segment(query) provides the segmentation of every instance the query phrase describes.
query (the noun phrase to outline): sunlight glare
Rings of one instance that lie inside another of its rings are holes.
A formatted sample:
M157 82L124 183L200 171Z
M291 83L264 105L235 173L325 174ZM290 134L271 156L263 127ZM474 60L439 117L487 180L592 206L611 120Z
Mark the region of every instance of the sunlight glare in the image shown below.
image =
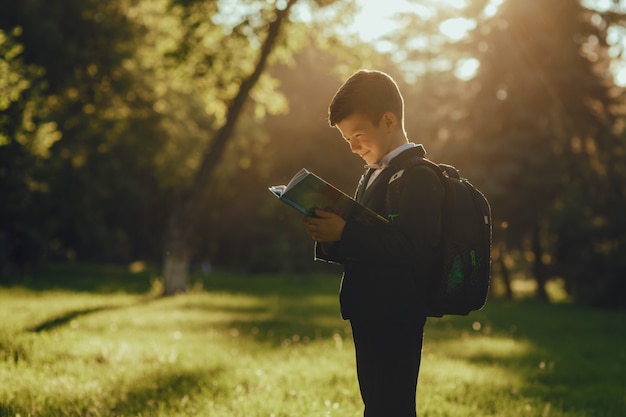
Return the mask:
M413 4L406 0L395 0L383 2L371 2L360 0L360 9L356 15L350 28L357 33L366 42L371 42L393 31L399 24L394 20L394 16L400 13L424 13L428 11L422 6Z
M444 21L440 24L439 28L441 32L449 38L454 41L458 41L467 35L468 32L476 27L476 21L464 18L453 18Z
M611 57L612 61L610 65L611 70L614 75L614 81L618 86L622 87L626 86L626 58L623 57L622 51L626 50L626 30L624 27L614 26L608 28L607 35L607 43L610 45L609 50L609 56Z
M497 12L499 8L504 2L506 0L490 0L483 12L484 17L493 17Z
M464 59L459 61L455 69L455 75L458 79L466 81L474 77L480 66L480 61L475 58L470 58L468 59Z
M443 0L443 2L448 4L450 6L457 9L462 9L466 8L467 4L467 0Z
M436 7L448 7L454 9L461 10L468 7L468 0L441 0L437 3L429 4L421 4L408 0L390 0L383 2L375 2L364 0L357 0L358 10L351 23L345 28L348 32L358 35L362 41L373 44L379 50L386 50L386 43L380 39L398 29L398 22L394 19L398 14L407 13L419 15L423 19L431 19L436 17ZM477 26L475 20L459 17L446 20L439 26L440 32L453 41L459 41ZM485 16L495 14L499 7L506 0L489 0L484 12ZM301 19L305 21L311 19L311 12L303 9L298 12Z
M615 62L611 64L611 68L615 74L614 78L615 84L621 87L626 87L626 63L622 61L618 61L620 62Z
M616 3L612 0L583 0L582 2L583 6L587 8L594 9L605 12L614 8Z

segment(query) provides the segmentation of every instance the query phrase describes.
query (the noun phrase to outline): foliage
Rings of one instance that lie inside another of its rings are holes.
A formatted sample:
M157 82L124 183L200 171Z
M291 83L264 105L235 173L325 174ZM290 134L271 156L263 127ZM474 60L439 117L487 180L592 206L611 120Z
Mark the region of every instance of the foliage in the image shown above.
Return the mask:
M363 414L354 368L354 351L348 324L339 318L337 299L338 277L306 275L257 276L214 274L197 277L197 289L188 294L169 298L153 298L146 294L88 293L56 290L40 292L17 288L0 290L0 315L13 317L0 326L0 415L93 416L132 415L157 416L209 415L214 416L355 416ZM486 308L467 317L434 318L427 323L417 407L420 416L499 416L618 417L626 406L622 393L624 351L616 348L626 341L620 331L625 314L565 305L489 302ZM69 271L58 271L57 282L63 282ZM124 271L108 270L122 276Z
M269 58L269 66L250 93L220 161L210 166L217 173L194 194L197 205L186 219L192 231L193 262L253 271L315 271L310 242L302 231L300 218L274 202L266 186L286 181L303 165L351 193L362 169L359 159L349 153L326 121L326 106L341 81L359 67L379 68L394 75L406 96L408 138L424 144L434 160L453 163L489 196L494 211L497 252L540 280L562 276L571 295L603 305L623 306L624 265L625 140L623 95L610 74L620 56L619 29L625 19L621 3L584 1L488 1L444 2L413 0L414 12L399 16L397 31L375 47L344 31L357 9L354 1L298 1ZM129 263L139 259L155 265L162 261L168 218L176 200L193 182L204 153L226 119L227 109L254 65L276 7L284 7L288 2L188 0L61 0L54 2L30 1L0 3L0 224L0 280L15 270L26 273L41 261L53 259ZM466 27L464 37L450 37L445 28Z
M228 6L210 2L171 3L167 1L153 2L81 2L65 0L63 6L24 1L17 7L4 6L0 27L19 27L13 31L23 41L24 68L43 68L38 72L26 72L19 87L40 80L44 114L33 115L33 104L16 103L6 114L3 126L14 130L3 135L11 143L1 148L9 167L3 191L17 198L19 194L11 188L10 181L21 183L25 200L7 213L0 240L10 255L2 263L4 269L11 269L16 263L35 264L39 256L117 261L140 259L159 260L162 251L164 226L173 196L189 183L199 163L201 154L219 125L223 123L226 108L243 76L251 69L250 53L258 44L270 7L235 22L214 23L228 14ZM255 102L252 114L257 120L266 113L284 111L285 103L276 91L276 82L265 75L252 93ZM30 152L19 138L23 136L32 143L41 136L40 130L54 138L43 150L50 158L43 159L43 152ZM18 130L22 118L34 125L24 133ZM46 194L34 205L33 188ZM30 153L29 161L16 158L18 152ZM12 60L13 72L20 70L19 61ZM33 179L30 173L36 166L40 177ZM297 37L290 37L286 44L295 44ZM20 52L21 43L8 49ZM20 92L16 89L5 96L12 97ZM29 170L29 175L22 175L21 166ZM65 19L73 19L73 25L64 24ZM6 53L9 59L18 53ZM285 46L283 56L289 55Z
M430 1L417 1L429 18L425 20L416 15L402 16L406 24L391 40L398 46L393 52L399 59L399 67L417 80L409 90L414 102L423 104L413 117L416 121L406 129L424 132L420 139L429 145L433 159L452 163L485 192L491 202L494 216L495 256L508 256L506 251L519 253L532 260L530 273L539 281L539 293L545 297L544 284L549 276L563 276L567 281L570 292L578 298L598 301L619 288L615 286L626 272L615 254L624 248L617 235L623 235L623 220L613 210L622 205L625 183L623 158L624 136L620 120L623 116L622 99L609 71L611 50L617 47L608 43L610 29L624 20L624 12L616 5L605 11L594 10L568 0L547 2L508 0L494 10L492 2L477 0L456 9L443 5L438 9ZM458 20L473 29L460 39L451 39L442 32L444 25ZM478 64L475 74L464 74L464 65L472 61ZM546 32L551 36L534 36Z
M149 236L129 233L129 226L135 222L141 212L154 204L155 185L148 173L151 153L159 144L159 135L150 135L155 120L145 113L147 103L131 91L133 77L124 68L124 64L131 55L134 44L132 40L138 28L129 24L122 12L120 2L84 2L67 0L63 5L38 2L22 2L18 5L3 4L0 21L0 27L19 27L19 39L25 49L22 55L25 64L42 68L39 93L41 110L33 121L36 129L28 129L22 134L31 141L42 127L51 126L55 141L46 151L47 158L38 155L30 164L37 167L37 190L42 197L31 204L33 213L28 209L9 217L9 223L25 213L38 215L22 229L24 234L39 236L38 241L27 250L25 262L32 265L37 259L31 255L42 252L48 256L76 257L115 260L141 255ZM17 120L29 115L28 108L15 106L12 110ZM20 239L8 238L8 247L19 245ZM158 215L141 224L145 230L150 228L150 220L158 219ZM144 135L151 136L152 141L140 140ZM19 140L21 134L17 132L10 136ZM8 167L17 166L17 160L12 160ZM143 132L131 129L139 126Z
M623 140L613 129L617 117L612 77L608 70L607 27L618 15L605 16L568 0L551 2L506 2L491 21L481 25L471 41L481 62L477 76L469 82L473 104L468 113L476 140L466 148L481 166L489 167L490 178L485 181L485 190L493 201L495 218L504 226L509 245L529 251L534 259L534 275L542 284L549 272L542 265L550 265L553 274L562 275L575 295L582 295L578 286L583 281L594 280L598 288L615 279L586 257L596 258L599 247L588 244L597 239L607 243L599 229L578 233L576 244L571 239L571 228L577 225L591 225L606 198L614 200L616 195L623 195L624 189L607 191L607 180L620 183L626 180L618 170L613 155L623 147ZM575 220L569 216L568 227L560 228L562 212L573 210L581 215ZM531 33L552 33L550 37L535 37ZM608 221L616 226L620 221L615 218Z
M59 138L54 122L37 123L45 113L41 91L45 85L42 80L43 72L42 68L24 61L24 47L18 40L23 28L15 27L8 31L0 30L0 188L3 198L0 207L0 274L6 271L10 263L22 269L33 259L38 259L42 256L40 245L45 238L43 232L30 226L42 213L38 208L42 197L47 191L45 182L41 179L41 161L48 158L50 146Z

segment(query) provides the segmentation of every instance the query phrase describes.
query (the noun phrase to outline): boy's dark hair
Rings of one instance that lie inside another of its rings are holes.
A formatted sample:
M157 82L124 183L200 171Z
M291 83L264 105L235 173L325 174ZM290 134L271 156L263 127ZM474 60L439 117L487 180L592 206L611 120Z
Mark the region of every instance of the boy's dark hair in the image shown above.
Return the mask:
M388 75L380 71L368 70L359 70L348 78L335 94L329 107L329 123L332 127L353 114L360 114L368 118L376 126L385 112L392 112L402 125L404 108L403 98L395 81Z

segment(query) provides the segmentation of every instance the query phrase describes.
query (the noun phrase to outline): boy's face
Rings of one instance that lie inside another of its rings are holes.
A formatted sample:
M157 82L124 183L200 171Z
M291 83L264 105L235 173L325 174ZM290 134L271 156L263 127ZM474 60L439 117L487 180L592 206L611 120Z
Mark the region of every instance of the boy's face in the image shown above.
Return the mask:
M354 114L337 123L336 126L350 146L352 152L359 155L367 164L371 164L379 162L383 157L393 149L393 135L397 122L393 113L385 113L382 117L377 126L373 124L369 118L359 114Z

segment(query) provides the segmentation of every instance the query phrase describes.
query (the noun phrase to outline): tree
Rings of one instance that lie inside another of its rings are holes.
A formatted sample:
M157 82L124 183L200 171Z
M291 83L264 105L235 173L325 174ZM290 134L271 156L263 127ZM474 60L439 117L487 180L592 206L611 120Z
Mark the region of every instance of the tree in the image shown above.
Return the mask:
M127 262L135 259L154 260L160 258L168 214L184 211L185 233L190 248L198 242L197 224L206 224L198 206L211 198L218 202L229 193L223 186L236 172L223 163L217 176L213 171L227 149L241 154L237 163L250 158L241 151L246 142L262 148L260 122L266 114L285 110L286 104L276 80L263 71L267 61L286 62L304 38L305 26L292 24L289 36L279 34L295 1L278 4L241 0L240 14L233 14L229 4L212 1L179 1L169 0L122 2L115 0L105 2L65 0L60 3L23 2L16 6L0 5L0 28L20 27L24 66L39 66L42 112L36 113L22 101L3 115L8 137L19 151L27 148L15 139L25 113L32 118L32 124L57 138L53 146L46 147L49 157L22 161L24 168L37 173L39 184L28 175L23 182L17 158L10 157L10 180L21 183L28 200L13 211L23 217L30 230L43 233L35 240L51 259ZM34 184L42 191L40 204L32 204ZM25 130L31 143L44 136ZM266 45L258 61L251 59L266 40ZM308 4L315 8L332 2L320 0ZM16 224L15 214L6 223ZM1 240L7 244L8 231ZM213 211L221 206L213 203ZM254 129L254 136L245 129ZM217 194L207 192L211 187Z
M538 296L547 299L544 284L551 275L560 274L572 282L581 280L581 274L601 288L605 270L624 270L613 262L613 267L608 267L609 260L623 244L606 232L623 223L607 207L623 199L623 163L617 155L623 154L623 134L619 134L619 99L609 68L611 61L610 50L618 47L607 43L610 28L623 23L623 13L616 2L605 11L584 7L577 1L539 1L507 0L496 9L491 1L473 0L458 8L423 0L418 13L401 16L402 27L389 40L397 47L391 52L413 83L406 98L421 103L414 128L408 121L406 130L419 129L423 142L430 142L431 156L441 153L486 193L492 204L494 219L494 255L504 257L497 262L504 269L509 264L507 251L518 252L531 263L531 274L538 282ZM466 36L452 39L446 32L446 25L462 25L469 29Z
M276 9L274 18L268 25L266 37L263 43L253 71L245 78L241 80L239 89L229 105L224 123L216 132L210 144L204 152L198 168L194 175L189 187L178 196L169 220L164 269L164 288L165 294L173 294L185 290L191 249L189 240L191 235L190 225L186 219L194 214L194 207L198 195L210 180L211 176L223 153L226 145L231 136L248 96L259 80L264 70L271 52L279 38L281 28L289 14L291 8L297 0L290 0L283 9Z
M618 143L613 132L615 99L612 93L613 81L608 69L606 22L602 15L571 1L533 2L509 0L492 19L480 25L469 42L480 61L480 70L469 83L468 90L473 92L466 122L473 125L474 140L458 147L479 166L486 167L484 188L492 201L496 222L508 225L507 234L513 247L520 248L527 253L532 265L532 274L537 281L539 298L547 299L545 284L550 275L557 271L564 272L569 262L556 255L555 247L566 244L571 252L571 234L563 235L562 231L578 229L577 225L592 223L593 201L602 201L597 191L606 189L607 171ZM588 214L576 219L570 218L565 228L555 233L554 220L564 208L573 206ZM588 233L581 233L575 244L578 255L596 252L582 238ZM550 36L532 36L538 33L550 33ZM594 195L599 199L588 200L585 196ZM594 274L593 269L585 268L588 274ZM576 263L580 269L582 257Z
M0 209L0 268L0 277L26 268L30 262L42 256L41 240L43 235L38 229L32 226L37 214L28 208L37 207L41 193L45 192L45 185L39 182L38 175L39 164L48 157L50 145L59 138L54 124L37 125L36 120L43 115L41 89L42 69L34 65L25 63L23 59L23 47L17 40L22 30L19 26L8 32L0 31L0 195L4 196Z
M37 77L29 79L30 85L23 95L27 99L14 102L6 111L9 130L6 136L8 143L4 150L18 149L37 157L26 163L31 173L24 178L30 185L29 205L10 216L8 222L19 226L21 217L29 218L29 222L21 228L21 235L35 236L27 253L64 252L72 257L79 246L84 254L91 249L96 253L102 246L95 248L90 233L98 229L111 238L101 209L103 201L94 193L82 193L81 188L93 187L100 192L104 188L94 174L104 167L99 162L107 162L101 156L106 148L106 132L113 133L111 126L121 121L121 117L113 111L113 101L126 79L119 76L120 65L132 48L129 31L121 18L116 2L88 2L65 0L61 3L23 2L17 4L1 3L0 8L0 27L12 31L23 47L20 57L26 67L39 69ZM19 178L19 158L12 158L8 164L10 177ZM41 256L35 256L25 260L32 264ZM24 240L17 236L18 245ZM62 198L69 194L74 198ZM105 175L109 179L117 177Z

